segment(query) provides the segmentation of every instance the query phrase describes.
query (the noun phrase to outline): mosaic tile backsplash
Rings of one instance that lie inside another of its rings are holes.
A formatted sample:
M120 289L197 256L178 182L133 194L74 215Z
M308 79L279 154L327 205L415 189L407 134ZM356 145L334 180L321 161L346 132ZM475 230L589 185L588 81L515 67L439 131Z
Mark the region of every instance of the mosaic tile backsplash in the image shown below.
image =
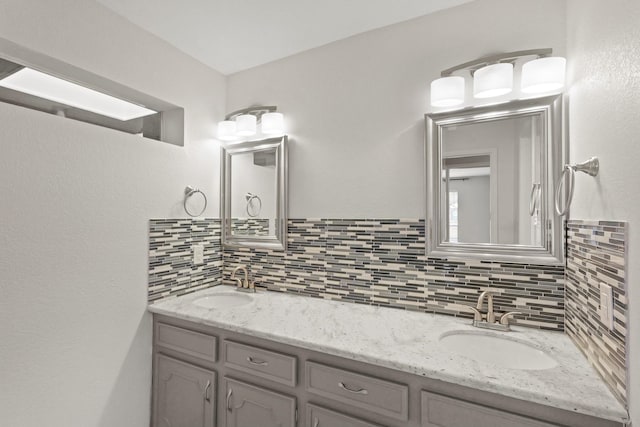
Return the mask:
M626 346L627 326L627 309L628 305L626 285L626 246L627 226L625 222L570 220L568 224L568 234L567 245L568 249L566 279L566 331L600 374L616 396L625 404L627 396ZM608 326L602 323L599 315L600 285L603 282L613 287L614 313L614 330L609 330Z
M166 297L182 295L219 284L221 280L222 264L222 257L220 221L211 219L151 219L149 225L149 294L148 298L150 302ZM193 259L192 245L204 245L204 263L194 266Z
M496 312L519 311L524 313L514 323L543 329L562 330L564 326L564 267L479 261L457 261L425 257L424 219L290 219L288 223L288 252L244 248L222 251L220 244L220 221L216 219L155 219L150 221L149 264L149 301L171 296L177 296L222 283L223 272L226 284L234 285L229 279L231 271L238 265L251 265L251 276L260 280L259 285L275 291L298 293L309 296L428 312L434 312L471 318L472 314L466 307L475 304L480 291L490 289L499 294L494 300ZM205 262L198 266L193 265L192 245L196 243L205 245Z
M234 285L229 278L232 270L239 265L251 265L251 275L260 281L259 285L274 291L291 292L313 297L343 300L358 303L445 314L471 318L473 313L465 307L476 304L480 291L490 289L499 294L494 301L497 312L522 311L524 316L517 316L515 323L543 329L564 330L564 267L478 261L456 261L425 257L425 222L419 219L289 219L288 224L288 248L287 252L259 249L225 249L223 263L225 284Z

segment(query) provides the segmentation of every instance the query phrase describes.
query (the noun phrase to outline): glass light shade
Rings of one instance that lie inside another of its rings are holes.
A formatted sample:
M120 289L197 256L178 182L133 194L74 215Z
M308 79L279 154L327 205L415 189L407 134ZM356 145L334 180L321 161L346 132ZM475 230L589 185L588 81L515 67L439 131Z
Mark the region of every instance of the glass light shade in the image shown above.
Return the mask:
M565 81L566 59L562 57L546 57L530 61L524 64L522 68L521 85L521 91L524 93L542 93L556 90L564 87Z
M158 112L147 108L80 85L36 70L25 67L0 81L0 86L84 110L119 120L126 121L154 114Z
M233 140L237 138L236 129L236 121L226 120L218 122L218 126L217 130L218 139L225 141L229 141Z
M271 135L276 134L284 134L284 119L282 113L272 112L264 113L261 117L261 133Z
M509 63L500 63L486 66L478 70L474 74L474 98L487 98L500 96L511 92L513 88L513 65Z
M431 105L435 107L447 107L459 105L464 102L465 94L465 82L463 77L457 76L451 76L447 77L442 77L431 82Z
M237 135L242 136L251 136L256 134L257 120L256 116L249 114L245 114L239 116L235 118L237 130Z

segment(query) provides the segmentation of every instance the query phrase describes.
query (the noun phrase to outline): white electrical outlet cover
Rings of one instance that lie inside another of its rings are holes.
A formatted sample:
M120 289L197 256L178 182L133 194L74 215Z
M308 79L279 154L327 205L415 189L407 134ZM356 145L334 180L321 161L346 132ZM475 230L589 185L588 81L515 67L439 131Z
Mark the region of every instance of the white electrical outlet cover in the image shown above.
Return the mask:
M204 261L204 246L200 244L193 246L193 263L196 264L202 264Z
M601 322L611 330L614 330L613 300L612 287L604 282L600 282L600 308L599 313Z

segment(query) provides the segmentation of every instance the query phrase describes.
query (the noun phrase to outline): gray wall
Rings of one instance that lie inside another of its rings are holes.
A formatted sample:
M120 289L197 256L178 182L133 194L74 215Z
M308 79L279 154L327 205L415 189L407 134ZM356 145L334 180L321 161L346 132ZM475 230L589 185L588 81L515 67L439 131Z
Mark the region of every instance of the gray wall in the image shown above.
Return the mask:
M629 400L633 424L640 425L640 315L640 265L637 261L640 251L640 193L638 187L640 172L637 163L640 156L640 122L637 115L640 110L640 31L640 2L633 0L622 0L614 2L603 2L596 0L569 0L567 11L568 20L567 33L569 76L569 125L571 162L583 161L597 154L602 166L596 179L583 174L576 175L576 188L571 217L575 219L594 219L625 220L630 222L627 253L628 265L629 336L630 386Z
M0 335L0 425L21 427L60 426L142 427L149 424L151 367L151 318L146 312L147 296L148 218L184 216L181 204L184 187L189 184L202 188L209 196L208 216L217 216L219 145L212 139L216 121L224 116L225 78L94 2L82 0L0 0L0 36L30 48L185 108L186 147L178 147L22 108L0 103Z
M424 114L429 111L428 89L430 81L438 77L442 69L492 53L539 47L552 47L559 55L564 53L565 36L564 1L478 0L452 9L352 37L275 62L229 76L227 110L231 111L254 104L277 105L286 116L287 129L291 137L290 154L290 217L334 218L383 217L424 218Z

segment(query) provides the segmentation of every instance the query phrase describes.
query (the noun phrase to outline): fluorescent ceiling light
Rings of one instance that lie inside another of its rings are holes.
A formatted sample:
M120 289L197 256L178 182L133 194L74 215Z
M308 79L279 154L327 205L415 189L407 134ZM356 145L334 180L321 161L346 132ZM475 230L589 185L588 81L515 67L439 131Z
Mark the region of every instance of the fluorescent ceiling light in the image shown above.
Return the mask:
M84 110L123 121L139 118L158 113L146 108L59 78L26 67L0 80L0 86Z

